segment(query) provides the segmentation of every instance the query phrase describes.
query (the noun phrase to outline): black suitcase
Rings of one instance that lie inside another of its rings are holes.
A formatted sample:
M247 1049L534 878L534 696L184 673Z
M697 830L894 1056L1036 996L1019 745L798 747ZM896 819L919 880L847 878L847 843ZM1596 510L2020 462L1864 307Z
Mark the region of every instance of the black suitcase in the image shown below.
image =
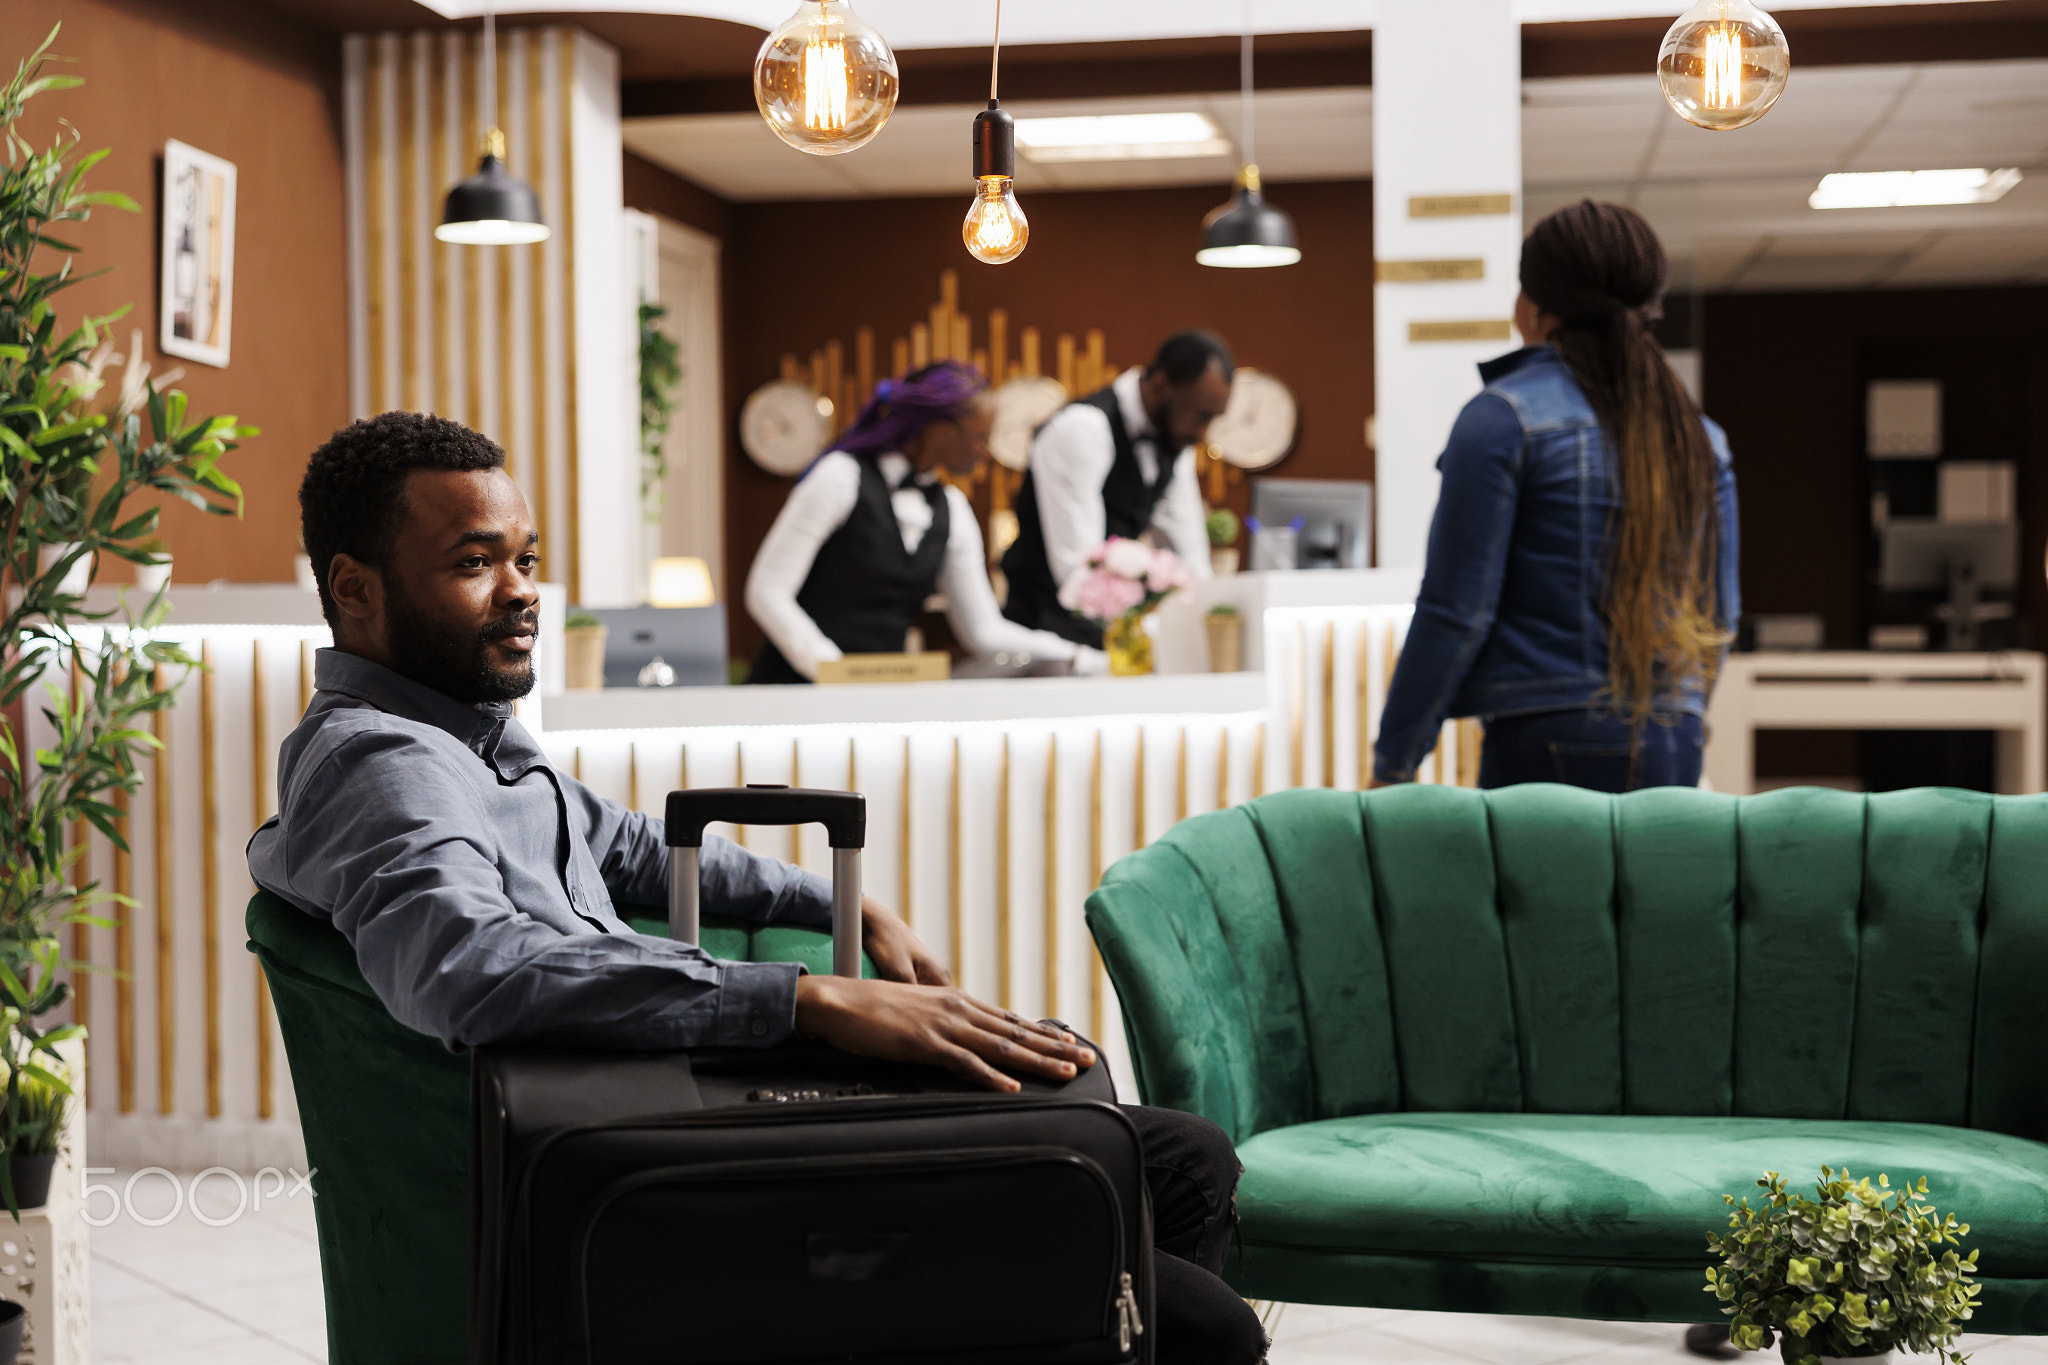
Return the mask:
M1021 1095L996 1095L937 1069L876 1062L808 1041L775 1047L625 1055L480 1048L473 1056L471 1360L477 1365L831 1362L991 1365L1074 1365L1151 1361L1151 1217L1137 1132L1117 1107L1104 1062L1063 1086L1026 1081ZM749 787L670 794L671 934L695 942L702 829L714 819L751 824L825 823L834 853L835 971L858 971L863 797L849 793Z

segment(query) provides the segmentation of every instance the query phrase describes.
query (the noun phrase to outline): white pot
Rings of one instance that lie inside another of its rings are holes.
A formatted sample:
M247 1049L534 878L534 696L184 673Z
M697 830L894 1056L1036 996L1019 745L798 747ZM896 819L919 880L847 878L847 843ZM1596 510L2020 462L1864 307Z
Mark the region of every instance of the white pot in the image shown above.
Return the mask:
M134 569L136 586L141 593L152 596L171 581L172 564L168 558L162 564L135 564Z
M84 594L90 587L92 576L92 555L80 557L65 574L60 585L60 591L69 594ZM51 569L73 546L68 545L47 545L42 548L40 556L40 566L45 571Z

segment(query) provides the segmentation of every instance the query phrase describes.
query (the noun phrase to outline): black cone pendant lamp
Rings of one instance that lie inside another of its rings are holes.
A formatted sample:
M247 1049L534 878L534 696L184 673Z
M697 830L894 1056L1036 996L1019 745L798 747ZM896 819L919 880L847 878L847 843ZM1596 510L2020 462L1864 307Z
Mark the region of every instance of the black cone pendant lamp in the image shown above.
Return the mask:
M443 220L435 229L436 238L445 242L474 245L521 245L545 241L551 233L542 218L537 196L532 186L508 173L505 166L506 143L503 132L494 124L486 131L478 172L453 186L445 199ZM484 60L480 94L482 107L496 119L496 53L494 13L486 12L484 31Z
M1301 259L1290 216L1263 201L1258 167L1253 157L1252 38L1248 30L1241 41L1242 150L1245 156L1233 200L1210 212L1203 221L1202 244L1195 258L1200 265L1229 268L1257 268L1290 265Z

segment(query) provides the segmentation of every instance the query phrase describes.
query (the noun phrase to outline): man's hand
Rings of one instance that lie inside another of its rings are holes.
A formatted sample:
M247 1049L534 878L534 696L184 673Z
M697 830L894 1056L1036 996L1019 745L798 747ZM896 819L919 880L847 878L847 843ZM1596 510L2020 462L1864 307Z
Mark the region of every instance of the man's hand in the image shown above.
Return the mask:
M900 918L872 898L863 898L862 906L864 947L882 978L889 981L944 987L952 984L949 971Z
M1066 1081L1096 1062L1095 1054L1070 1035L984 1003L954 988L805 974L797 982L795 1015L798 1032L823 1039L844 1051L885 1060L937 1065L1000 1092L1018 1092L1020 1083L996 1067L1053 1081Z

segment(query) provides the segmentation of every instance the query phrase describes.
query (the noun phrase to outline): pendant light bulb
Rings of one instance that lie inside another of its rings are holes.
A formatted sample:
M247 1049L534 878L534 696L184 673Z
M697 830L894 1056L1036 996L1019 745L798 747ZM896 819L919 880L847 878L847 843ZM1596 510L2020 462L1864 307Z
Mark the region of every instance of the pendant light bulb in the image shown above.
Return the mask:
M1678 114L1692 124L1710 130L1730 130L1751 124L1771 108L1786 86L1790 68L1789 44L1776 20L1749 0L1701 0L1677 19L1662 40L1656 70L1665 99Z
M1269 268L1296 264L1301 257L1292 220L1284 211L1264 202L1259 169L1254 159L1254 118L1252 70L1253 47L1247 6L1246 30L1241 39L1241 120L1240 145L1246 160L1238 176L1234 198L1205 215L1196 261L1199 265L1223 268Z
M1014 119L992 99L988 108L977 115L974 124L974 164L977 192L963 223L962 239L970 254L986 264L1002 264L1013 260L1024 251L1029 239L1029 223L1015 196Z
M827 156L850 152L870 142L889 120L899 96L898 68L892 52L877 30L856 15L844 0L805 0L791 17L769 35L756 56L753 77L757 105L769 128L786 144L810 155Z

